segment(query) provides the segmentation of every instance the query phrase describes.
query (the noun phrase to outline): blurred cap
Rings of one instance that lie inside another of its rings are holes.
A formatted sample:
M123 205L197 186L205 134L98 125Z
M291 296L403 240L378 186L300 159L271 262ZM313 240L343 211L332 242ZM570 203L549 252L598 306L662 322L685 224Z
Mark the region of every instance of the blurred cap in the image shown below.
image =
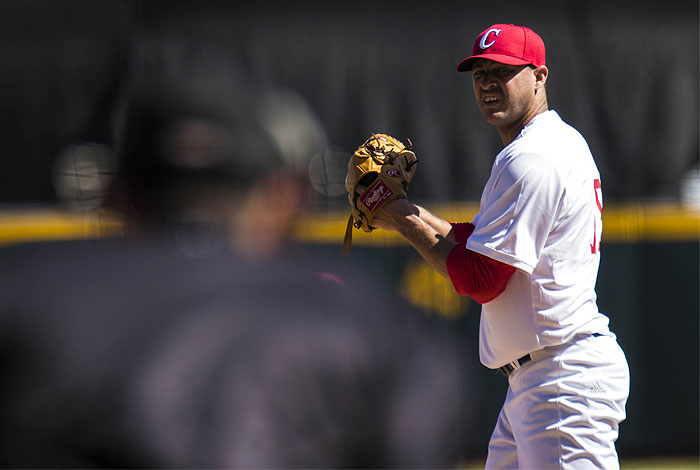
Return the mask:
M197 181L204 182L218 182L244 186L283 163L283 156L256 110L265 91L257 89L246 82L230 83L230 90L209 89L209 93L200 93L180 83L164 81L142 84L129 94L124 112L119 145L119 176L138 186L153 187Z
M301 178L307 177L310 161L315 153L323 151L326 145L325 129L305 99L295 91L258 80L248 72L232 63L210 60L189 68L158 70L157 63L129 77L115 112L113 122L113 143L117 158L117 169L107 205L152 219L166 217L171 218L194 201L228 200L234 194L241 194L269 175L281 171L290 176L295 173Z
M509 65L522 65L531 64L535 66L545 65L545 48L544 43L540 36L532 30L526 27L509 24L495 24L478 35L473 46L472 55L462 60L457 67L457 72L471 71L473 63L478 59L486 59Z

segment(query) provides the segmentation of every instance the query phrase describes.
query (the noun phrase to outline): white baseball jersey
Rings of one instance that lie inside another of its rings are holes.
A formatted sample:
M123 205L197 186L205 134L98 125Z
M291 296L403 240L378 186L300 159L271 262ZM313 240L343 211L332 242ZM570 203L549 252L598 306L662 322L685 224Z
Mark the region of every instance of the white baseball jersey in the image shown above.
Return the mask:
M599 173L585 140L575 129L563 122L555 111L550 110L535 116L518 137L497 155L481 199L479 213L473 221L475 229L467 242L467 248L517 268L506 288L498 297L482 306L480 333L480 360L486 367L497 368L543 347L561 344L580 334L597 333L612 335L608 328L608 318L599 312L596 302L595 286L600 258L599 247L602 230L602 193Z

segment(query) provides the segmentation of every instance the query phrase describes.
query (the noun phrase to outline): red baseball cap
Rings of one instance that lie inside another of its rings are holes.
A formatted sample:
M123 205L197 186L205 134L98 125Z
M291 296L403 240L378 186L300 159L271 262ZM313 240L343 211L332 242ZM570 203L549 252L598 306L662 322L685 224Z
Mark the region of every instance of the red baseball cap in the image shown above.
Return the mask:
M474 42L472 56L468 57L461 61L457 67L458 72L470 71L475 60L482 58L510 65L520 65L531 64L537 66L545 65L545 48L544 43L540 36L532 30L526 27L509 24L495 24L479 34Z

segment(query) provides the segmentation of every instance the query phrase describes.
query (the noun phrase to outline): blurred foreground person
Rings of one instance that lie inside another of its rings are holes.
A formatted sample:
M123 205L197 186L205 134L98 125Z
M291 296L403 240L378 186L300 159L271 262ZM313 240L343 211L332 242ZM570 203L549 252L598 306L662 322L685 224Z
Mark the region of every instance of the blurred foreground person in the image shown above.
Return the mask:
M398 308L397 299L367 293L373 308L356 308L356 293L376 290L376 281L354 275L351 267L337 268L337 257L327 261L308 247L287 244L286 234L308 192L299 161L291 161L268 110L275 93L251 88L242 80L223 95L204 96L193 86L159 83L134 87L121 114L118 151L121 159L111 203L127 221L124 238L24 244L0 249L0 382L0 463L3 467L276 468L442 467L455 465L459 447L458 377L454 344L422 314ZM304 113L291 113L297 126Z

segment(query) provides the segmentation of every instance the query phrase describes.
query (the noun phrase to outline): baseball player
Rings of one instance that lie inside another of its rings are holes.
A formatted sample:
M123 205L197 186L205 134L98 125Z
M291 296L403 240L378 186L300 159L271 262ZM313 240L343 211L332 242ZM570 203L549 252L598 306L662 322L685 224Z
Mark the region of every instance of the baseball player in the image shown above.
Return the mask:
M374 276L349 265L341 267L314 248L290 243L285 236L303 201L307 184L271 127L270 116L256 111L277 93L234 78L237 69L226 69L222 87L212 86L221 75L148 74L142 69L127 95L117 144L121 150L113 206L128 223L125 236L98 240L66 240L20 244L0 248L0 437L0 468L453 468L460 454L454 427L462 421L455 344L439 325L390 296ZM295 129L312 117L277 101L276 111L294 116ZM357 292L373 307L357 309ZM295 142L305 144L308 133Z
M600 257L602 198L601 177L584 138L548 107L545 85L548 77L543 40L529 28L508 24L494 24L476 37L472 55L459 62L458 72L471 72L475 98L485 120L497 129L504 146L496 158L481 197L480 210L471 223L451 223L402 198L393 199L372 216L372 227L398 232L439 272L449 279L460 294L467 295L482 304L480 327L480 360L486 367L502 371L508 377L509 389L489 444L486 468L556 468L620 468L614 443L618 436L618 425L625 417L625 406L629 391L629 373L626 358L609 326L609 319L597 310L595 286Z

